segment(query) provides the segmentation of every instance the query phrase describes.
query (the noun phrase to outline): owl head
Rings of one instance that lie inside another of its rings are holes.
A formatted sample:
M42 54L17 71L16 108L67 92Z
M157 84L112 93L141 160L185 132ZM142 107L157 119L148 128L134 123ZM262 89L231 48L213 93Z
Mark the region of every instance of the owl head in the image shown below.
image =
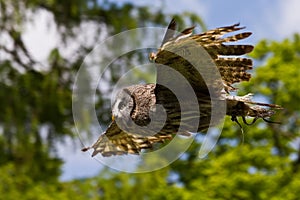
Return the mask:
M117 93L115 100L112 106L112 119L116 121L119 125L124 125L128 126L132 121L131 117L131 113L133 112L134 105L134 101L129 91L125 88L124 88Z

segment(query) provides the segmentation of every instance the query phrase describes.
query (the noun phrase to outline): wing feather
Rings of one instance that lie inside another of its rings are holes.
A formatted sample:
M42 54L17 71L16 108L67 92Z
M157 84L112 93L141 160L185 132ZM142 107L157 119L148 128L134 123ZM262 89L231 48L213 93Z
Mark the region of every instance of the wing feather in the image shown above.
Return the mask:
M92 156L94 156L98 154L99 153L106 157L113 155L134 154L139 154L141 150L141 149L152 148L152 144L157 141L157 139L153 137L152 138L148 137L144 137L128 133L123 131L118 127L116 122L114 121L113 121L106 130L91 147L88 147L81 150L85 151L92 148L94 149Z
M236 34L232 36L224 37L225 33L226 34L244 29L246 27L240 27L238 23L233 25L217 28L200 34L190 35L187 37L179 37L181 34L168 42L163 44L156 54L155 62L161 64L166 65L178 71L191 81L193 85L197 85L197 88L206 88L205 83L202 77L198 75L195 75L195 70L186 70L194 67L188 62L184 61L184 59L179 57L181 51L192 52L193 48L195 48L192 43L195 43L204 48L213 60L218 68L221 75L223 84L227 92L228 91L233 90L232 84L244 81L248 81L252 76L246 71L253 68L251 59L245 59L237 57L249 53L253 50L253 45L235 44L226 44L229 42L235 42L246 38L250 36L252 32L245 32ZM163 70L158 70L157 83L159 78L165 75L159 76L159 73L164 74ZM195 55L195 59L201 59L199 56ZM193 79L199 82L194 83ZM192 30L193 27L189 29L187 30ZM179 52L179 55L176 53ZM174 53L169 52L176 52Z
M162 44L160 45L163 45L174 37L176 28L177 26L175 19L173 18L169 24L164 37L162 41Z
M120 129L114 120L109 126L106 131L102 134L100 136L94 144L90 147L86 147L81 150L86 151L90 149L94 149L92 156L96 156L99 152L102 156L107 157L114 155L120 155L133 154L138 155L142 149L149 149L153 148L153 143L163 142L172 138L172 135L164 135L144 136L136 134L129 133L124 131Z

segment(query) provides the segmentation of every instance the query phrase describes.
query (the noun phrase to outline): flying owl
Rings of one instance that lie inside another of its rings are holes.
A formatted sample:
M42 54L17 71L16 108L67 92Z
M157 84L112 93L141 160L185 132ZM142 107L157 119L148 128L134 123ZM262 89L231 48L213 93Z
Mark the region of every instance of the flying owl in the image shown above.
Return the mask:
M213 102L218 102L225 105L225 114L231 116L231 120L240 124L237 118L241 117L244 123L248 124L244 117L253 117L253 123L260 118L268 122L267 118L274 114L274 109L280 109L280 106L255 102L251 101L251 94L243 96L234 96L229 93L236 89L231 85L243 81L248 81L252 76L246 71L252 69L252 59L239 57L252 51L254 46L239 44L227 44L244 39L250 36L251 32L244 32L229 36L223 35L244 29L237 24L218 28L198 34L192 34L194 27L188 28L176 35L176 23L173 18L169 25L160 47L157 52L149 55L150 60L156 64L157 70L157 84L141 84L123 88L117 95L112 107L112 121L106 130L91 147L86 147L81 150L94 149L92 157L99 153L103 156L130 154L138 154L144 149L150 149L157 143L164 143L172 139L175 134L188 135L192 132L205 132L210 125L216 125L221 119L216 119L212 124L212 110ZM172 74L179 73L188 84L175 85L179 91L185 91L191 88L194 95L194 99L187 95L182 95L180 100L171 88L164 85L176 81ZM196 68L203 63L207 66L200 74ZM202 48L209 58L206 63L201 55ZM215 75L210 66L217 66L219 77ZM220 118L225 117L220 114Z

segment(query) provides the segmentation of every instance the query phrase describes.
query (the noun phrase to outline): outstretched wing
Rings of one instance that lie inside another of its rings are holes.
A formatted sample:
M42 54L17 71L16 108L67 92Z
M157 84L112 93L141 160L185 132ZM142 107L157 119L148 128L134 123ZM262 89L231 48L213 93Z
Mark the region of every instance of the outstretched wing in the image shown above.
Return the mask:
M199 34L191 34L194 27L188 28L184 30L176 37L165 37L163 44L156 54L152 53L150 59L154 60L156 63L169 66L179 72L189 80L192 86L197 86L194 88L207 88L206 84L203 78L197 72L195 68L191 63L186 61L185 55L188 53L192 53L197 45L200 47L204 48L216 65L220 73L224 87L228 91L234 90L232 84L243 81L248 81L252 76L246 71L252 69L252 60L247 58L240 58L239 56L249 53L254 49L252 45L237 44L233 45L227 43L238 41L246 38L250 36L251 32L245 32L225 37L222 37L226 34L244 29L244 27L240 27L238 23L233 25L218 28ZM166 78L165 69L158 67L157 76L157 82L161 82L161 80ZM203 59L198 55L194 55L189 57L195 60ZM175 30L169 30L165 33L167 35ZM174 23L173 19L171 23L174 28ZM165 41L166 38L170 40Z
M99 152L102 156L106 157L114 155L135 154L139 154L142 149L147 149L152 148L153 144L159 142L164 142L164 139L171 139L167 138L152 136L145 136L128 133L120 129L115 121L113 121L106 130L91 147L86 147L81 150L86 151L92 148L94 151L91 156L96 156Z
M157 69L157 85L156 89L157 99L157 103L165 105L167 102L167 97L172 93L159 84L167 84L174 82L176 85L176 78L170 75L170 68L180 73L187 80L197 96L202 119L199 125L198 131L204 130L208 127L209 123L211 104L212 97L226 102L227 107L226 114L232 116L232 120L237 122L236 116L242 116L245 123L245 117L250 116L255 119L260 118L270 117L274 112L264 108L262 106L280 110L281 107L276 105L253 102L249 95L245 97L232 96L229 92L236 89L232 84L244 81L249 81L252 75L247 72L252 68L252 60L248 58L239 57L253 51L253 45L241 44L229 44L232 42L237 42L250 36L252 32L233 33L245 29L237 24L233 25L218 28L199 34L191 34L194 27L186 29L176 36L170 37L168 41L164 41L157 53L151 53L149 58L158 64ZM205 58L205 54L200 54L201 47L206 51L213 63L209 64L209 59L201 62ZM213 74L220 73L220 79ZM218 72L212 70L215 65ZM197 69L201 69L202 66L201 75ZM172 27L174 27L174 21L172 20Z
M157 85L155 91L157 103L163 105L166 109L168 113L168 120L167 124L185 124L186 131L198 132L206 130L212 122L215 125L223 118L222 115L227 113L222 113L212 121L211 118L212 104L212 97L221 103L222 96L224 90L229 91L234 89L232 84L237 82L250 80L251 75L246 71L252 68L252 60L245 58L240 58L240 56L253 51L253 46L249 45L239 44L233 45L227 43L237 41L249 37L252 33L246 32L224 37L225 34L235 32L244 29L237 24L233 25L219 28L199 34L192 34L194 27L187 28L176 36L168 37L165 36L164 42L157 52L150 55L150 59L157 63ZM181 96L183 101L176 101L172 90L173 85L177 92L176 97ZM173 29L166 32L166 35L170 35L170 32L174 32L174 23L173 19L171 22ZM195 125L199 128L194 128L195 124L192 120L199 120L199 116L201 121ZM194 92L187 92L187 84L191 87ZM200 116L194 112L196 107L199 107ZM194 95L198 99L192 101L190 97ZM182 103L187 105L182 109ZM225 104L223 101L223 105L225 111ZM180 75L175 75L178 71ZM165 41L166 37L170 40ZM184 79L180 79L181 75Z

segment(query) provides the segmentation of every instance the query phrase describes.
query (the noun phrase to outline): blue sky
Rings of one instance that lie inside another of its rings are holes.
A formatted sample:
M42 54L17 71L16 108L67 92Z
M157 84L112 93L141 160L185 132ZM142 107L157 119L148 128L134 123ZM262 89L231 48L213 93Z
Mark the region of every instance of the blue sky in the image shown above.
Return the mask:
M296 32L300 32L300 11L299 13L300 4L300 0L253 0L249 1L233 0L182 0L178 1L170 0L139 0L129 2L135 2L139 5L147 5L151 6L155 9L164 6L165 13L175 13L179 14L186 11L196 13L202 18L209 29L240 22L242 26L246 26L248 31L254 32L247 42L254 44L263 39L282 40ZM59 41L54 26L46 28L48 23L46 19L50 19L53 17L46 13L39 13L40 17L38 17L34 24L28 25L24 39L34 57L41 62L45 62L50 50L57 45ZM62 180L68 180L73 178L77 178L96 175L102 167L97 160L91 158L89 154L84 154L78 149L74 147L72 141L68 141L64 144L61 144L58 153L64 160ZM128 0L119 0L120 3L130 1ZM72 56L72 51L68 53Z
M151 2L144 0L138 0L139 4L155 6L159 8L160 6L165 5L165 9L167 13L181 13L185 11L193 12L199 15L204 21L209 28L213 28L239 22L243 25L247 26L248 29L254 32L251 41L256 42L264 38L279 40L283 39L284 37L288 37L295 32L300 32L300 11L299 13L300 4L300 0L253 0L249 1L233 0L191 0L179 1L167 0L159 1L161 0L152 0Z

